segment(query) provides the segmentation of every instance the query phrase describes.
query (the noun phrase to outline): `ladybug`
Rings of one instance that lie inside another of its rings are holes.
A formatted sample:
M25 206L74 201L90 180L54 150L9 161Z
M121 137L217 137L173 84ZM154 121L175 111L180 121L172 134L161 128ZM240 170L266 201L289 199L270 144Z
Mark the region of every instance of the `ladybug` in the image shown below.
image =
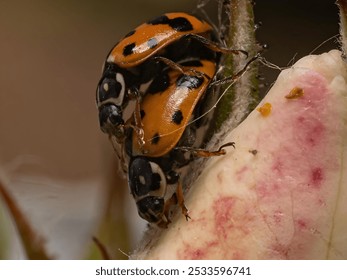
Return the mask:
M139 216L150 223L154 223L161 227L166 228L169 223L170 223L169 212L171 206L179 202L183 213L188 220L188 211L184 204L182 188L178 174L173 171L174 160L170 160L169 158L155 158L151 159L143 156L137 156L131 158L129 165L128 182L131 193L136 203ZM165 197L167 192L167 185L177 183L177 190L169 199L165 201Z
M190 218L184 202L183 191L179 173L176 170L186 165L193 160L200 157L208 157L224 155L226 153L223 148L227 146L234 146L233 141L222 146L216 151L209 151L201 149L187 148L178 147L166 155L158 158L154 157L139 156L131 157L128 169L128 182L131 193L136 203L139 216L151 223L157 224L159 227L166 228L171 221L169 213L171 206L179 204L183 215L184 215L187 221ZM167 191L168 185L176 184L176 190L170 198L165 198ZM184 155L186 152L191 153L191 157L187 159Z
M151 157L159 157L166 154L175 147L181 138L184 131L194 114L196 108L205 93L217 70L217 66L214 61L204 60L194 60L185 62L181 64L183 72L177 71L170 68L163 72L161 79L154 80L146 92L146 95L141 102L139 110L140 120L135 121L144 131L140 142L135 135L133 135L132 151L132 155L145 155ZM162 90L165 86L166 90Z
M206 94L210 88L211 84L215 85L219 83L223 84L228 82L232 82L241 76L247 69L249 65L259 58L258 54L247 61L245 65L239 72L232 76L212 82L215 77L217 69L217 63L213 60L204 59L196 60L189 60L181 63L181 69L166 68L158 78L154 80L146 91L146 95L135 111L132 121L134 127L140 128L141 132L133 131L131 150L131 155L145 155L149 157L159 157L164 155L171 151L177 144L180 140L185 130L194 117L201 117L201 112L197 112L200 108Z
M178 170L196 158L225 155L223 147L234 144L230 143L223 146L217 151L207 151L202 149L194 148L195 139L196 121L189 126L189 122L199 110L199 107L216 72L217 66L214 60L201 59L187 61L181 64L180 70L167 67L157 79L153 80L139 106L135 111L133 117L129 120L132 124L127 131L124 145L125 153L129 158L128 171L128 183L138 209L139 216L151 223L155 223L160 227L167 227L170 222L169 211L172 205L179 204L184 215L188 219L188 211L184 204L183 192ZM169 199L165 199L168 186L176 183L176 191ZM143 131L143 138L139 142L138 135L134 130L139 125Z
M183 60L188 57L196 55L191 49L192 41L203 49L208 49L218 53L232 53L237 54L242 53L247 54L244 50L233 50L222 47L209 39L212 34L212 26L206 22L186 13L179 12L177 13L168 13L158 17L143 24L127 34L121 41L114 46L107 57L104 67L102 76L98 84L96 92L96 101L99 112L99 119L101 130L111 136L115 136L118 142L124 141L124 129L123 110L131 99L139 101L142 96L142 88L154 78L161 73L166 64L172 67L179 68L179 61Z

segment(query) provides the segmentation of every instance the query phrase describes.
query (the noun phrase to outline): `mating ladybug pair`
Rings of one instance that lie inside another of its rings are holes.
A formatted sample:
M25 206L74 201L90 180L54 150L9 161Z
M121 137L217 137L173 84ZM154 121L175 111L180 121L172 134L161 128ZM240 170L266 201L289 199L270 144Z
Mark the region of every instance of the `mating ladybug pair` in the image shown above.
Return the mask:
M171 206L178 203L187 219L188 211L184 204L182 187L177 170L186 165L195 158L221 155L225 154L223 147L234 144L229 142L217 151L208 151L193 147L196 141L195 132L199 125L198 121L189 123L200 116L200 109L210 89L210 84L216 75L220 53L247 54L244 50L231 50L220 46L211 40L212 27L206 22L186 13L168 13L141 25L126 35L110 52L105 63L102 77L97 87L96 100L99 112L100 126L103 132L115 139L121 150L121 159L125 167L131 192L136 202L139 214L144 219L161 227L166 227L170 223L169 212ZM123 120L123 113L132 99L136 105L128 120ZM165 199L168 184L177 184L176 192L169 199Z

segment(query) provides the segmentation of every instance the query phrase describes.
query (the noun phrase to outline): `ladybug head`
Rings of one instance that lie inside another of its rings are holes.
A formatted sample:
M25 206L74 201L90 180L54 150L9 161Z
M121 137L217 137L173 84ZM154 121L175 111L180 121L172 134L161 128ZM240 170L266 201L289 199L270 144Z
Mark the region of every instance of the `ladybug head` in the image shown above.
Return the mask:
M145 157L134 157L129 164L128 181L131 192L136 202L139 215L144 219L151 223L167 224L167 217L165 217L164 208L165 203L164 198L167 187L166 179L163 171L159 165Z
M107 103L105 104L100 106L99 109L99 121L100 127L103 132L107 134L116 136L117 138L121 138L124 134L124 121L122 117L122 108L111 103Z

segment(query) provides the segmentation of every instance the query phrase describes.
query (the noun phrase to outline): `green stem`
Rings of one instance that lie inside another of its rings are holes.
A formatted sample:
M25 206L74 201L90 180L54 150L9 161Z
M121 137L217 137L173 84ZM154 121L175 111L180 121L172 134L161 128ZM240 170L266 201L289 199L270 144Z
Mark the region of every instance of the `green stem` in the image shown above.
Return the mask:
M216 108L214 125L212 133L220 132L226 124L228 130L235 128L248 114L255 107L259 100L258 90L258 83L256 77L257 73L257 69L254 63L249 70L240 78L237 79L233 85L227 84L222 86L221 89L223 96ZM232 0L227 8L227 12L229 16L229 26L227 46L232 49L242 49L247 51L249 55L248 59L255 55L259 48L256 43L255 36L254 20L253 7L251 1L247 0ZM225 68L223 74L224 77L232 76L241 69L245 65L247 60L244 55L231 55L224 55L223 63Z

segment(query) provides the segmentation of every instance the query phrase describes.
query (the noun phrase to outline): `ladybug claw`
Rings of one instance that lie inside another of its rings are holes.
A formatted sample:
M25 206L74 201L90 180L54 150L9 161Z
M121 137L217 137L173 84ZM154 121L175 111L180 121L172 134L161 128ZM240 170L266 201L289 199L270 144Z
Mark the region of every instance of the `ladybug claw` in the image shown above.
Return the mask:
M184 204L182 206L181 204L182 214L185 216L186 220L187 222L190 218L191 220L191 218L188 213L189 211Z
M188 215L190 214L187 214L185 215L186 221L190 221L188 220L192 218Z

